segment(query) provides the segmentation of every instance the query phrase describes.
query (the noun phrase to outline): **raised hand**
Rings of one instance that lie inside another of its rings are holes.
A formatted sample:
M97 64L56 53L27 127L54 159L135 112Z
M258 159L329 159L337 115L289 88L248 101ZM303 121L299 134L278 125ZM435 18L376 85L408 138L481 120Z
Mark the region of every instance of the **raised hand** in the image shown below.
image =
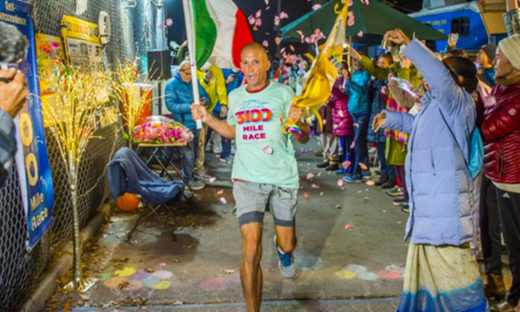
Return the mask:
M26 98L29 94L26 83L25 75L20 71L11 69L9 70L0 70L0 108L10 114L14 118L18 114L19 110L23 107Z
M397 28L386 32L384 36L384 41L388 41L393 43L397 45L402 45L402 44L406 45L411 41L409 37L400 29Z
M210 119L211 115L207 112L206 108L202 105L197 105L193 103L190 105L192 116L194 120L203 120L201 121L206 122Z
M380 130L384 125L386 120L386 114L384 113L380 113L376 115L375 115L373 119L372 128L374 132L376 132Z

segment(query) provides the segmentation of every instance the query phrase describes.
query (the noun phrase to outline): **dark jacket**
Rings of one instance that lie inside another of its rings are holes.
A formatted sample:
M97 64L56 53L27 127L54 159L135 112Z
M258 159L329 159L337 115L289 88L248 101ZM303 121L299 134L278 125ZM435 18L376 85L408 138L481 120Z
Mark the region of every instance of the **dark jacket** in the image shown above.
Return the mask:
M486 176L493 181L500 183L515 184L520 183L520 83L509 86L496 85L493 91L497 104L486 112L481 128L482 133L484 140L484 166Z
M15 130L13 122L11 116L5 111L0 109L0 187L4 184L12 168L14 161L14 155L16 151Z
M374 79L372 85L372 93L371 112L370 116L368 134L368 138L367 136L368 141L378 143L382 143L386 142L386 137L384 134L384 129L380 129L377 133L374 133L371 126L373 121L374 116L386 109L386 102L381 90L385 86L387 85L386 81L378 80L380 79Z
M185 188L183 182L165 180L149 169L146 165L136 154L133 150L123 147L117 151L114 157L107 166L107 173L109 190L110 194L114 200L126 192L141 195L144 200L150 203L155 204L170 202L173 199L179 198Z

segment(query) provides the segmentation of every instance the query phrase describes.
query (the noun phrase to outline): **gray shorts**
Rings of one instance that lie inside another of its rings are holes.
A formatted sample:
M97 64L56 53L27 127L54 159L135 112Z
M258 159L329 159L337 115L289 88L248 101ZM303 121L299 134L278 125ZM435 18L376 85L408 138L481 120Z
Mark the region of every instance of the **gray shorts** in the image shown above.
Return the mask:
M235 199L236 207L236 212L240 226L249 223L256 222L263 223L263 220L267 205L269 205L270 210L273 214L274 222L276 226L294 226L295 222L295 217L298 195L298 189L292 189L284 188L269 184L260 184L251 182L235 181L233 189L233 195Z

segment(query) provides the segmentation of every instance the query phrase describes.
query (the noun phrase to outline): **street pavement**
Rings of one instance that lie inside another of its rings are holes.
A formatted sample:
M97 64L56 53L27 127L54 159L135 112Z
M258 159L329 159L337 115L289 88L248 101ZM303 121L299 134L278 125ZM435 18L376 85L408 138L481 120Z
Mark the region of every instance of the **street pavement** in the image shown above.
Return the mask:
M98 280L88 291L79 294L60 291L49 301L48 310L99 311L245 311L238 270L241 253L241 244L236 217L233 213L233 201L230 177L231 165L219 162L211 153L208 157L208 166L217 180L196 195L191 206L185 202L173 208L174 217L170 219L164 211L151 218L137 229L129 242L125 241L126 235L136 220L138 214L115 212L96 240L85 253L86 276ZM267 214L265 218L262 266L264 273L263 302L262 311L395 311L401 290L407 244L402 241L407 216L392 204L392 200L380 188L359 183L343 183L337 181L342 177L315 167L320 158L313 155L318 146L315 142L296 146L301 181L296 226L298 244L294 253L298 270L294 279L284 279L278 269L278 260L273 243L274 233L272 215ZM306 180L309 173L314 175L314 181Z

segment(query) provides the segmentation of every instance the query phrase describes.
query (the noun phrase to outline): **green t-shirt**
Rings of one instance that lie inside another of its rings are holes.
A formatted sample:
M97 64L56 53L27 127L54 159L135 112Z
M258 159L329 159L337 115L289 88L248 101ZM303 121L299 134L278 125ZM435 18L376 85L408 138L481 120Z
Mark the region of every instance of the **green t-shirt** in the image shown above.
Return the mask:
M282 114L287 117L292 100L295 95L291 88L271 81L265 89L255 93L246 92L246 85L234 90L228 95L229 109L227 121L231 126L236 126L236 153L233 166L232 178L256 183L269 184L287 188L298 188L298 175L297 164L292 143L289 137L282 133L283 125L281 118Z

